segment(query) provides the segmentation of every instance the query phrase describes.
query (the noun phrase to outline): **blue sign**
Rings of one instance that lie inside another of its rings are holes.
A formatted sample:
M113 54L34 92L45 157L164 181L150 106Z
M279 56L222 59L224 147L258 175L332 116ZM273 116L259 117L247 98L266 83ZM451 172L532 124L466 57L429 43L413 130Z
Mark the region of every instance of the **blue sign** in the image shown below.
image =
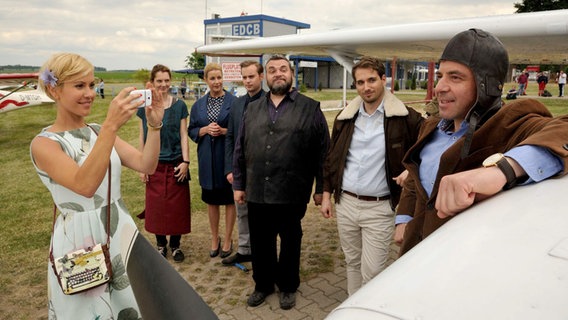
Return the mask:
M244 24L234 24L232 27L232 35L235 36L261 36L261 27L260 23L248 23Z

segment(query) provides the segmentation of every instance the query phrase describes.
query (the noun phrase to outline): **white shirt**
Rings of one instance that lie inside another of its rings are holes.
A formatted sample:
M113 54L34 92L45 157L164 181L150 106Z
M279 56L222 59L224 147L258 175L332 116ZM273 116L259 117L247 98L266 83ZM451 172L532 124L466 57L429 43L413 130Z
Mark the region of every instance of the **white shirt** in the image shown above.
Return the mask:
M567 78L567 77L566 73L562 73L559 78L558 81L559 84L566 84Z
M366 113L362 102L360 107L346 161L342 184L342 189L349 191L358 195L369 196L384 196L390 193L386 179L385 160L386 155L384 125L384 102L382 102L374 113L370 115Z

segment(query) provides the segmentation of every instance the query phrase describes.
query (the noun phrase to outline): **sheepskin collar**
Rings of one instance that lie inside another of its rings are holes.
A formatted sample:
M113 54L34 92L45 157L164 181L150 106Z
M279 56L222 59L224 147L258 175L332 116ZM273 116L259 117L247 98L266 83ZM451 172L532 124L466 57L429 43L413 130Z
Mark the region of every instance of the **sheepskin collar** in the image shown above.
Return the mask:
M403 102L401 101L389 91L385 89L384 100L385 117L402 116L407 116L409 112ZM358 95L341 111L336 120L341 120L352 119L358 112L362 102L362 98Z

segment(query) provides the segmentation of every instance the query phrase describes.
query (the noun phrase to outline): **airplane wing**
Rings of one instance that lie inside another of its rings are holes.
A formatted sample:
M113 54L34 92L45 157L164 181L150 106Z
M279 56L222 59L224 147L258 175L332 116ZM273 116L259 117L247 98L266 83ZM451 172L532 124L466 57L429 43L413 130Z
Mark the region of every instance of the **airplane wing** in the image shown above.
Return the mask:
M398 60L431 62L437 61L448 40L456 34L470 28L478 28L491 32L501 40L508 50L511 63L528 64L566 64L568 60L568 10L560 10L458 19L396 25L336 30L318 33L280 36L205 45L196 48L196 52L212 56L255 56L272 53L283 53L297 55L331 56L342 64L341 59L351 60L362 55L369 55L388 60L396 56Z
M38 78L38 73L6 73L4 74L0 74L0 83L4 80L37 80Z
M17 87L25 83L29 83L31 81L37 81L38 75L37 73L9 73L7 74L0 74L0 89L5 89Z
M123 238L121 254L131 285L143 319L185 319L216 320L220 319L186 280L173 268L169 262L160 255L145 237L134 228L124 228L119 236Z
M408 319L436 320L457 319L566 319L568 312L568 218L563 200L568 188L568 175L505 191L472 207L455 217L395 262L331 312L325 320Z

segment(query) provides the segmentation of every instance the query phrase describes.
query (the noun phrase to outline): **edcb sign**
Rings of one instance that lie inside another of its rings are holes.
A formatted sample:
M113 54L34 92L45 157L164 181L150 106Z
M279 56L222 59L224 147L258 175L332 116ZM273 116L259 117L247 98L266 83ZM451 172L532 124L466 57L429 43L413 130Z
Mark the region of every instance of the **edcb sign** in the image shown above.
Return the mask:
M246 24L235 24L232 26L232 30L233 36L260 36L261 34L261 28L260 23L248 23Z

